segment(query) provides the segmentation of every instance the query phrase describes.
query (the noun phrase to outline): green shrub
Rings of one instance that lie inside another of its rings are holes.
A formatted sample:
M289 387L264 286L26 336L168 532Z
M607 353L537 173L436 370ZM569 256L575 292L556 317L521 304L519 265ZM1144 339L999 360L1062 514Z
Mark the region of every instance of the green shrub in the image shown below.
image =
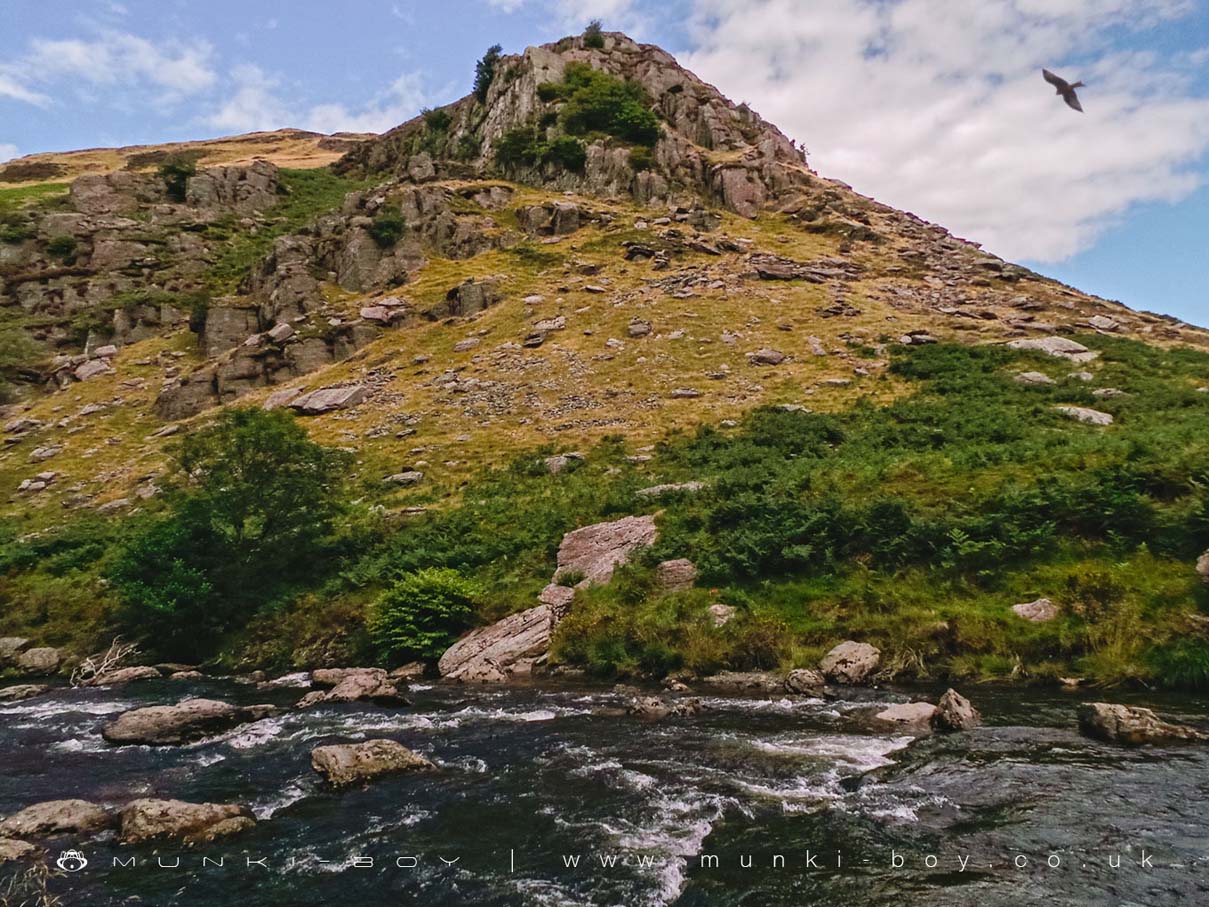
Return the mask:
M445 108L430 109L426 108L421 111L425 123L428 129L437 132L445 132L452 123L452 116Z
M495 155L497 164L504 168L536 166L540 158L539 142L532 127L516 127L504 133L495 144Z
M371 236L379 247L384 249L393 247L402 237L405 231L405 222L401 214L392 211L377 214L367 229Z
M481 151L481 145L479 140L473 135L469 133L465 133L458 138L454 151L455 157L460 160L472 160L478 157Z
M583 33L583 41L585 47L595 49L603 49L605 44L604 37L602 33L603 28L600 19L594 19L589 22Z
M655 160L653 152L650 148L643 146L637 146L630 149L629 160L630 165L635 172L639 172L654 169L655 165Z
M51 238L47 244L47 253L52 257L57 259L66 264L74 263L78 246L76 239L68 235L62 235Z
M650 106L650 101L640 84L620 79L580 63L573 63L566 66L563 91L566 101L561 113L564 128L570 135L584 135L597 131L637 145L654 146L660 135L659 121Z
M558 136L549 142L542 151L541 157L542 163L552 163L570 171L581 172L586 164L587 152L582 142L570 136Z
M0 242L8 244L18 244L28 239L33 238L36 234L31 224L21 216L15 213L0 214Z
M587 152L581 141L569 136L557 136L548 141L542 139L540 131L529 126L515 128L503 134L495 147L496 163L503 168L524 167L553 164L572 171L582 171L586 162Z
M180 203L185 202L188 179L196 174L197 170L195 159L189 156L175 155L164 161L157 170L164 184L167 196L170 200Z
M457 637L473 620L476 602L483 593L478 585L455 570L444 568L428 568L404 575L380 596L372 606L367 626L375 645L383 655L389 658L437 658L455 641Z
M475 75L473 85L473 92L476 98L480 103L485 102L490 87L495 77L497 67L501 57L502 49L501 45L496 44L489 48L481 59L476 63Z

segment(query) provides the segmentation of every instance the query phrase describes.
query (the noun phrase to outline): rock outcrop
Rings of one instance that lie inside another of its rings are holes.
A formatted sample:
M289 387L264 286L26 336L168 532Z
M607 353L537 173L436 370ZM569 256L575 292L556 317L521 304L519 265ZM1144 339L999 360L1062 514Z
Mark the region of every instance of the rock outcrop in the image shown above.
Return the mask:
M465 682L499 682L531 673L535 665L544 661L551 637L551 614L549 606L543 604L505 618L491 625L475 629L460 639L442 655L438 663L438 669L442 677Z
M820 662L820 670L829 681L844 684L859 684L871 678L880 664L880 650L870 644L851 641L844 641L828 652Z
M51 647L38 647L24 650L17 655L14 660L15 666L19 672L28 675L47 675L56 673L63 662L64 657L59 649Z
M104 726L101 734L107 742L117 745L137 744L152 745L173 745L186 743L224 732L240 724L262 719L276 713L277 709L271 705L236 706L222 701L203 699L189 699L173 705L144 707L125 712Z
M201 844L252 828L256 822L251 810L244 806L231 804L197 803L167 799L140 799L131 802L121 811L119 836L123 842L131 844L154 839L166 839L179 840L187 844Z
M630 148L606 138L587 137L582 169L538 165L511 167L508 175L549 188L610 196L627 195L644 204L666 205L680 197L704 197L745 217L754 217L777 197L812 186L814 178L801 149L745 105L736 105L679 65L671 55L655 46L640 44L620 33L608 33L601 48L587 47L580 37L524 50L522 54L502 57L496 71L509 75L492 81L481 106L472 95L442 109L452 118L438 151L418 150L417 141L428 128L420 116L351 151L336 167L344 172L393 173L417 181L492 170L498 147L506 132L535 125L543 116L557 110L557 99L548 99L538 86L561 81L569 64L579 63L641 85L665 124L648 160L635 167ZM542 236L572 233L584 216L565 207L525 208L518 219L522 228ZM470 161L463 157L466 148L477 149Z
M1150 709L1100 702L1082 704L1077 711L1080 730L1087 736L1108 742L1133 746L1137 745L1200 742L1209 742L1209 734L1191 727L1162 720Z
M376 739L358 743L321 746L312 751L312 767L330 783L337 786L366 781L388 774L435 770L436 766L430 761L395 741L387 739Z
M666 699L654 696L635 698L627 708L627 714L646 720L660 720L670 717L685 717L698 714L703 707L698 699Z

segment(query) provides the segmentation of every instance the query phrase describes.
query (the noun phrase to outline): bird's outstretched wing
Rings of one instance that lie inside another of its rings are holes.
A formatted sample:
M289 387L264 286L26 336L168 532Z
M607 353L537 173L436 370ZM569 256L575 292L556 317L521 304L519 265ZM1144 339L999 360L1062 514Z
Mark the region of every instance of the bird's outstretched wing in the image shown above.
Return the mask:
M1065 92L1070 90L1069 83L1065 80L1049 71L1043 68L1043 79L1065 94Z
M1083 109L1076 93L1074 89L1069 88L1062 93L1063 98L1068 106L1079 112L1083 112Z

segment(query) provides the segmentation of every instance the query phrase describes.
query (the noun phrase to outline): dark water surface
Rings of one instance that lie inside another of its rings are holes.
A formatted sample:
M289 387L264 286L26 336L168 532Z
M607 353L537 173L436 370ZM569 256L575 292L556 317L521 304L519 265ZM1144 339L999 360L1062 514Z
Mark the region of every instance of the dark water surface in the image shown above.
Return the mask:
M111 839L53 841L51 853L79 848L90 862L83 871L51 881L66 906L231 907L422 905L746 905L932 905L1209 905L1209 747L1123 749L1083 739L1074 726L1075 697L1035 690L974 687L966 690L988 722L975 732L920 740L872 729L859 715L872 703L903 700L901 693L869 692L838 700L710 698L701 716L652 724L599 712L625 704L613 692L573 687L494 689L418 685L409 708L344 705L283 714L185 748L107 747L98 734L103 723L124 709L199 695L235 701L293 703L299 689L264 691L229 683L163 683L71 691L0 707L0 816L47 798L81 797L115 805L143 796L250 804L260 821L256 830L194 850L172 844L121 846ZM439 763L441 773L383 779L363 789L332 791L311 771L310 752L317 744L392 737ZM1201 721L1209 709L1206 699L1145 697L1133 699L1180 719Z

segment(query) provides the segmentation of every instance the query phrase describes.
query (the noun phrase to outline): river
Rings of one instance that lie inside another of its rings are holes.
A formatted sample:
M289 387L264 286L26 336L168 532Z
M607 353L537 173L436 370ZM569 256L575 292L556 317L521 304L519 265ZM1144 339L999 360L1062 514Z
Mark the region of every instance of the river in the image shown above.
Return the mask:
M835 699L707 697L701 715L649 723L616 714L627 698L608 689L572 686L481 688L416 683L406 709L354 704L287 712L181 748L110 747L100 738L100 725L125 709L195 696L290 705L303 691L288 687L269 690L218 680L198 683L149 682L114 688L71 690L0 707L0 816L42 800L78 797L114 805L145 796L250 804L259 820L256 829L194 850L173 844L122 846L111 838L53 841L51 861L64 849L79 849L89 865L50 882L65 907L235 907L426 905L693 907L700 905L877 905L947 907L1015 905L1209 905L1209 753L1204 746L1126 749L1080 737L1075 722L1076 695L1030 688L970 687L964 690L982 711L985 725L969 733L919 738L875 728L862 717L870 704L904 700L903 692L859 691ZM384 778L364 788L333 791L310 768L310 751L319 744L373 737L392 737L437 762L439 773ZM1209 699L1101 693L1098 697L1149 705L1180 720L1203 721Z

